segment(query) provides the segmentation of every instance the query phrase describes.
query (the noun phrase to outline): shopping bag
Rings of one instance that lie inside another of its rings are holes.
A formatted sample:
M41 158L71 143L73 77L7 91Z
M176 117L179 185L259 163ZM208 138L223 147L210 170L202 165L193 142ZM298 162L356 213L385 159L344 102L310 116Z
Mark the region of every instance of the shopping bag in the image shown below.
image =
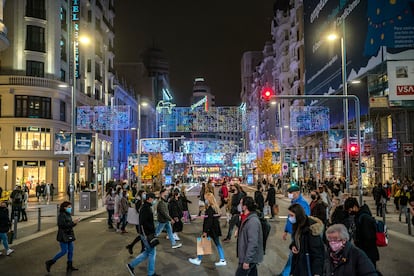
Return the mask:
M279 208L278 204L275 204L273 207L274 214L277 215L279 214Z
M8 232L7 235L8 240L8 244L12 244L13 242L14 234L14 230L13 232L12 230Z
M208 255L212 254L212 248L211 241L210 237L201 236L203 237L197 237L197 255Z
M139 223L139 215L135 208L129 206L127 216L127 221L129 224L138 225Z
M113 217L113 221L116 223L120 222L120 218L119 214L114 214Z
M266 218L266 216L270 216L271 214L270 206L269 205L265 205L267 206L264 206L263 210L263 214Z

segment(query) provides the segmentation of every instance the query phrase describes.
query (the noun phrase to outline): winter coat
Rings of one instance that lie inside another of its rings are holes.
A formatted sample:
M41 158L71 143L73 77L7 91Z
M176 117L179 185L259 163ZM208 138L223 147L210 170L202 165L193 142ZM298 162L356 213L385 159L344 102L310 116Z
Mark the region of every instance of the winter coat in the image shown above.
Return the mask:
M220 217L216 211L210 206L209 206L205 212L205 215L203 223L203 232L206 233L210 237L214 239L219 237L222 235L219 220Z
M230 212L232 215L236 215L239 214L237 207L239 205L240 201L243 196L244 195L240 192L236 193L238 194L234 193L231 197L231 205Z
M182 209L183 211L187 211L189 210L188 207L188 203L192 204L190 203L193 203L189 200L187 198L185 194L182 194L179 198L179 199L181 202Z
M126 215L128 213L129 203L127 198L126 197L122 197L119 204L119 207L118 211L120 215Z
M319 218L324 224L326 224L327 218L327 209L328 205L323 201L320 199L315 202L313 200L310 205L311 211L311 216Z
M115 200L113 196L111 195L107 195L105 199L105 203L107 211L108 210L114 210Z
M264 254L263 245L263 234L260 221L258 216L256 212L251 212L243 222L242 222L238 231L237 248L237 255L239 259L239 263L244 263L255 264L259 263L263 261L263 252Z
M355 217L355 221L356 227L354 238L355 245L364 251L371 260L379 260L379 253L378 249L376 245L376 226L375 219L373 218L368 206L365 203L359 210Z
M8 209L6 208L8 207L0 207L0 233L6 233L9 231L11 224L11 222Z
M259 210L263 210L264 206L264 199L263 195L261 191L255 191L254 195L254 199L256 203Z
M172 198L168 204L169 215L173 218L176 218L181 219L183 215L183 213L181 205L178 200L177 200L174 198Z
M171 216L169 214L168 208L168 204L166 200L162 198L161 199L157 206L157 214L158 220L160 223L164 223L172 220Z
M144 230L146 236L155 234L154 218L152 210L152 205L149 203L145 201L140 211L139 216L139 223L140 225Z
M73 228L73 227L77 225L72 221L72 219L71 215L64 210L59 213L58 220L58 226L57 241L66 243L71 242L76 240Z
M268 190L267 195L265 202L268 202L269 206L271 206L275 205L276 201L276 193L274 187L270 187Z
M312 217L307 217L305 225L302 230L300 236L299 241L295 241L295 238L290 246L291 249L293 245L300 250L298 254L293 254L291 271L291 275L298 276L318 275L322 275L324 267L325 253L325 247L321 236L324 230L324 226L322 222L318 218ZM311 273L309 274L308 270L307 261L307 252L309 255ZM297 242L301 243L298 248ZM293 237L295 237L295 233L293 233Z
M345 246L341 255L338 265L334 268L331 257L326 258L325 265L325 275L330 276L341 276L346 275L351 276L377 276L378 274L374 266L371 261L363 251L355 246L350 242L348 241Z

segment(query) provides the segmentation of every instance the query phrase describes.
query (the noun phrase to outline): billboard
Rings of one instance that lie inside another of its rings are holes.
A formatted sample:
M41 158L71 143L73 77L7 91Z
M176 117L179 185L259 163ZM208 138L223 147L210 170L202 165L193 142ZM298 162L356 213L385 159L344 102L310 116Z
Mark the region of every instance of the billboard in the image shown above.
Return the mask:
M387 63L389 94L389 101L395 101L414 100L414 60L403 60L401 61L388 61Z
M351 0L304 0L304 22L305 80L305 95L342 93L342 57L340 39L333 43L326 40L327 34L335 30L340 36L344 37L344 48L346 55L347 82L363 75L384 61L384 45L387 52L398 53L414 47L414 19L412 7L414 0L373 1ZM348 94L353 94L358 96L361 102L361 115L367 115L369 105L367 90L362 87L348 87ZM341 100L328 102L326 106L330 107L331 124L336 126L343 118ZM349 113L350 118L354 119L354 111L350 108ZM345 36L341 33L345 29Z

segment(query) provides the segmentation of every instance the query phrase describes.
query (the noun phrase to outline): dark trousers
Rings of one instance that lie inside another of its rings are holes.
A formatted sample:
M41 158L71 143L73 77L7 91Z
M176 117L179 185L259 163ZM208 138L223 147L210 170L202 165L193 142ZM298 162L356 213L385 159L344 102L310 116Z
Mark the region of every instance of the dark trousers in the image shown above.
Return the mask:
M271 218L273 219L275 215L274 211L274 207L273 209L274 205L275 204L270 205L272 204L269 204L271 213Z
M229 222L229 227L227 237L226 237L227 239L231 239L231 236L235 225L236 226L239 222L239 214L233 214Z
M255 264L249 264L249 266L250 266L248 270L244 270L243 268L243 264L239 264L235 275L238 276L257 276L258 274L257 269L257 265Z
M112 218L114 214L114 209L111 210L107 209L108 217L108 222L107 220L108 227L112 227L111 228L113 227L113 222Z
M12 206L12 217L13 215L12 219L15 219L13 218L17 217L17 221L20 221L21 211L21 206Z

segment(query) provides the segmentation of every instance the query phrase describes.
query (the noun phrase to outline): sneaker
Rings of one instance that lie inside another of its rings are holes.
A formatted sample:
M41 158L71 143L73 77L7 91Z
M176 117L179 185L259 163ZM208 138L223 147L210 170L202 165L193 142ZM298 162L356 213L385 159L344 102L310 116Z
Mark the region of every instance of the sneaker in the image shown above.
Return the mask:
M130 264L126 264L127 269L130 274L130 276L135 276L134 269L131 265L130 267Z
M169 240L169 236L167 235L166 234L166 239Z
M201 260L197 258L189 258L189 260L188 258L189 262L195 265L199 266L201 264Z
M8 256L14 252L14 249L11 249L9 248L6 253L7 257Z
M179 248L182 246L182 243L177 243L171 247L174 249Z
M215 263L215 266L226 266L227 264L227 263L225 259L221 259L220 261Z
M175 240L180 241L180 239L177 233L174 233L173 236Z

